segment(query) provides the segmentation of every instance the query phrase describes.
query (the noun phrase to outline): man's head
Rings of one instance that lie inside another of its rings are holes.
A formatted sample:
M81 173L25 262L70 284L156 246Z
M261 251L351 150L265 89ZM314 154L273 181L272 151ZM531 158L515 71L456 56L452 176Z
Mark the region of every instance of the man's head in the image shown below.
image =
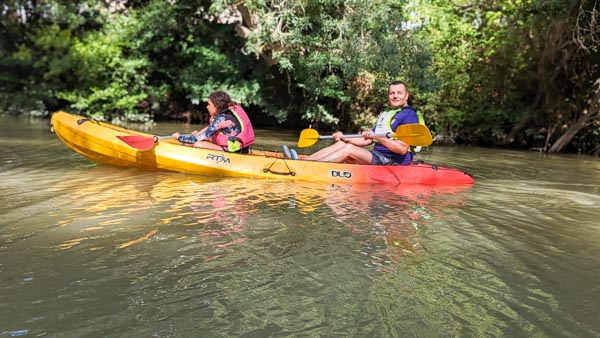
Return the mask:
M388 90L388 101L390 108L394 109L402 107L408 105L409 93L406 84L402 81L395 81L390 84Z

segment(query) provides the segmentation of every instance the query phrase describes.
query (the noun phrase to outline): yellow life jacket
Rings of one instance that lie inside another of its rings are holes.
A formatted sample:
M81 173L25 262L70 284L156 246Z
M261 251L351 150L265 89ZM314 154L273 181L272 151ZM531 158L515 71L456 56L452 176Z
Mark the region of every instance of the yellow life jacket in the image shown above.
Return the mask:
M391 127L391 122L395 115L405 107L403 107L392 110L386 111L380 114L377 121L374 132L377 134L385 134L389 132L394 132ZM424 118L421 112L417 110L414 111L417 115L419 124L425 125ZM410 149L411 152L419 152L422 147L420 146L415 147L411 146Z
M424 118L421 112L417 110L416 113L418 118L419 124L425 125ZM420 152L420 151L422 147L420 146L414 147L412 145L410 150L413 152Z

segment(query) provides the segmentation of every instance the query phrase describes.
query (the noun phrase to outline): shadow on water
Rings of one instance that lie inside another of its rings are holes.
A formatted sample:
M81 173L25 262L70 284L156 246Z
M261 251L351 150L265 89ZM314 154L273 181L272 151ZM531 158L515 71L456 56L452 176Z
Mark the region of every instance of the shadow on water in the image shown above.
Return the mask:
M600 163L594 158L453 147L431 147L418 155L426 161L465 169L477 178L475 186L463 187L340 185L205 177L95 165L64 147L44 126L23 126L17 123L0 136L0 155L8 160L0 163L0 336L203 336L208 337L241 336L347 336L370 337L411 336L536 336L585 337L600 336L597 318L600 308L594 300L598 292L600 223Z

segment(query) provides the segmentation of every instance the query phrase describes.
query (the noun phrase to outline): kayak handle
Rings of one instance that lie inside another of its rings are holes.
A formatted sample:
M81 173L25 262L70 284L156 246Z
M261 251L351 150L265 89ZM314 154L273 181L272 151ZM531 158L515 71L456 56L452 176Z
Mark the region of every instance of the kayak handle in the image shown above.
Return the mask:
M280 175L287 176L285 175L295 176L296 173L292 171L284 172L272 170L269 168L265 168L262 170L266 173L268 172L276 175Z

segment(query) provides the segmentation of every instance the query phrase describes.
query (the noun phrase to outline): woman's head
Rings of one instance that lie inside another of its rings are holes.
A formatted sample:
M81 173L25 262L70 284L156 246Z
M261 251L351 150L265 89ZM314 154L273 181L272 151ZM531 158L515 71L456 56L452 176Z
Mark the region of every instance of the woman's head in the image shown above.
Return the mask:
M211 115L221 112L228 109L233 103L229 95L222 91L215 91L208 96L208 103L207 108ZM210 110L214 108L214 112Z

